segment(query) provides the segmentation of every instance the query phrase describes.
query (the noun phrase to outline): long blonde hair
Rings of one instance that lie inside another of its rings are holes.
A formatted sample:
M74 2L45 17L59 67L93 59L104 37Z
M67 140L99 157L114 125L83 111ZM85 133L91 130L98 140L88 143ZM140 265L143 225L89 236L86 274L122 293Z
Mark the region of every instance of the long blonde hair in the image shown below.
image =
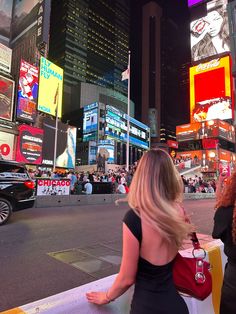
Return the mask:
M166 152L160 149L153 149L144 154L139 163L131 184L127 200L130 207L134 209L136 213L140 215L141 219L145 219L148 223L160 233L163 238L170 243L174 244L177 248L181 247L184 239L187 238L188 234L193 231L193 226L185 221L178 208L177 203L182 201L183 189L183 182L170 157Z

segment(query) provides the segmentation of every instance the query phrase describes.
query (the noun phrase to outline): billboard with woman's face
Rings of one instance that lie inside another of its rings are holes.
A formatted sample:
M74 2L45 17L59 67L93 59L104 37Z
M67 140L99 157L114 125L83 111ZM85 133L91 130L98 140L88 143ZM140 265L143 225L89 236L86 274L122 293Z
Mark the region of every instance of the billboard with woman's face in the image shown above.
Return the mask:
M227 0L215 0L207 3L207 15L200 18L191 22L190 26L191 36L191 50L192 60L196 61L220 54L230 51L229 28L228 18L227 11Z

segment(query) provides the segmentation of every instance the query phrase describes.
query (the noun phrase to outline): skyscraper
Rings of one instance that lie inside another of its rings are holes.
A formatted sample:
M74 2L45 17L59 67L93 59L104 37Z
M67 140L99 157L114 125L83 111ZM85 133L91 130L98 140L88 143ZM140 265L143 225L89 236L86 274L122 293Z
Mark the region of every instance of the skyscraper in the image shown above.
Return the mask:
M53 0L52 2L49 56L51 60L64 68L64 94L65 106L79 107L75 104L71 104L71 94L79 93L80 87L80 82L84 82L112 89L124 95L127 95L127 84L121 81L121 72L125 70L127 66L127 62L129 46L129 9L128 2L124 0L99 0L95 1L89 0L82 0L78 1L74 0L61 1Z

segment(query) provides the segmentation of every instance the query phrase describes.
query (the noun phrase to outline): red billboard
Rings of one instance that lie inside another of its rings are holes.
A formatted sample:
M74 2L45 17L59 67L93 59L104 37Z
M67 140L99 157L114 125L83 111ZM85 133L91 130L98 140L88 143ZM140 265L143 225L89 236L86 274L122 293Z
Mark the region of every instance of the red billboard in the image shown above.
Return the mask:
M16 161L21 162L23 162L29 164L37 164L37 165L42 163L42 152L43 138L44 132L42 129L31 127L27 125L21 125L18 127L19 133L17 144Z
M200 122L216 119L226 120L229 119L233 119L233 110L234 112L232 97L232 86L231 63L230 56L215 59L208 62L199 64L190 68L190 117L191 123Z
M39 71L38 68L30 64L23 60L21 60L20 72L18 90L17 116L18 119L24 120L30 122L34 122L36 117L36 105L38 93L38 75Z
M13 108L14 88L14 81L13 81L2 76L0 76L0 119L12 120Z

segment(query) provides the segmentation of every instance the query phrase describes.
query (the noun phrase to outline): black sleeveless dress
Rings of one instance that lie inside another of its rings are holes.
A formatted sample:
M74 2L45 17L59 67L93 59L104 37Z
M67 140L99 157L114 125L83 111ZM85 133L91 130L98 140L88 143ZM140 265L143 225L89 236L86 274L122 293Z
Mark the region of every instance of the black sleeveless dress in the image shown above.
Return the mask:
M165 265L157 266L152 264L139 256L138 268L136 278L135 287L130 314L188 314L189 312L187 306L182 298L179 294L174 285L172 274L173 261L172 261ZM123 221L132 233L137 239L141 245L142 238L141 219L133 210L129 210L124 217Z

